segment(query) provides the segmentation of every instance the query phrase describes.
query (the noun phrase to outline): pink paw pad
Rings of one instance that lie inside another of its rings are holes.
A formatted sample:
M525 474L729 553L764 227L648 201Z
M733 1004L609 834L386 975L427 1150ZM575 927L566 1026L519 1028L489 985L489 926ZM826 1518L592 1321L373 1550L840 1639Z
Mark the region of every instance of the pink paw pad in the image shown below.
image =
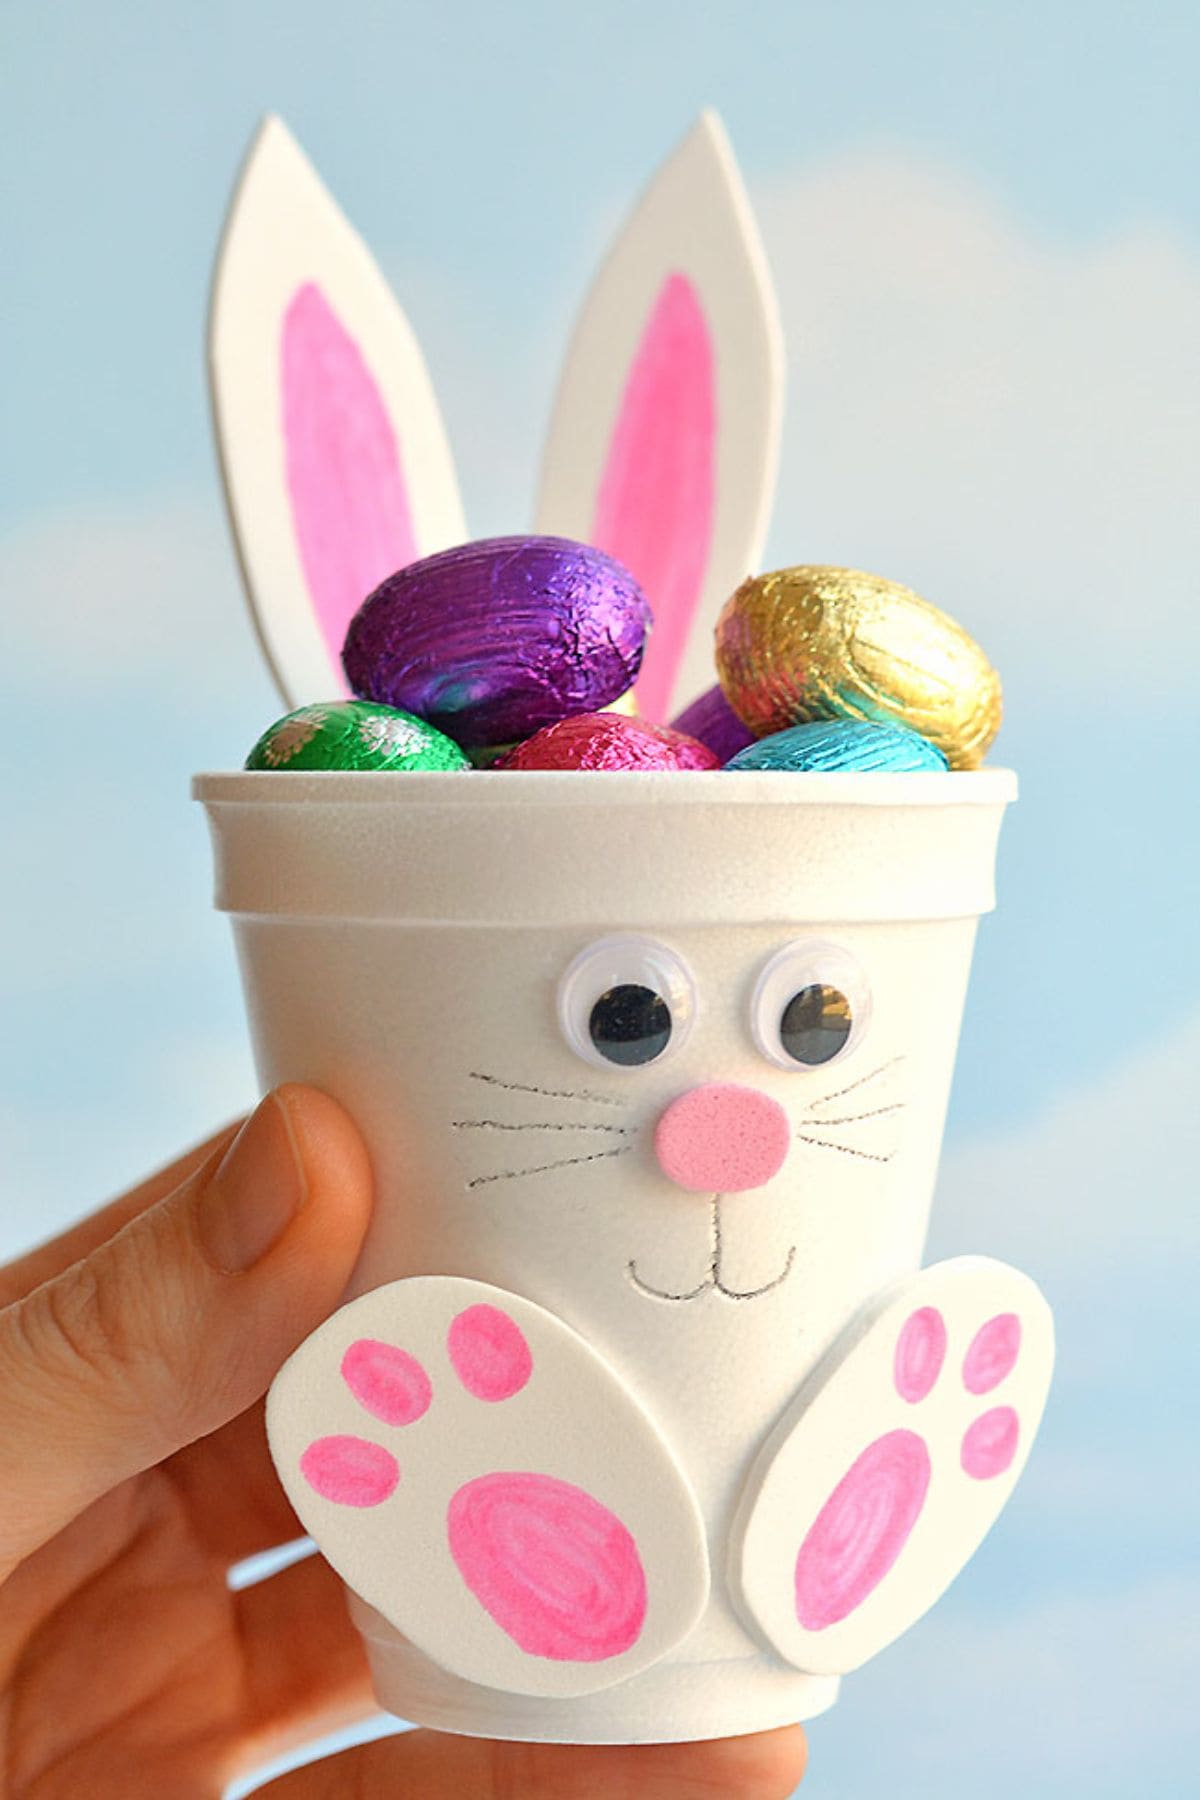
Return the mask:
M405 1350L383 1341L363 1338L351 1344L341 1360L340 1374L356 1400L370 1415L391 1426L405 1426L421 1418L431 1405L432 1387L423 1366ZM398 1461L385 1447L351 1434L322 1437L309 1445L300 1458L300 1471L309 1486L324 1498L348 1507L376 1507L392 1495L400 1479Z
M457 1315L450 1325L447 1337L448 1355L459 1379L466 1390L481 1401L494 1402L509 1399L524 1387L532 1374L532 1355L522 1331L507 1314L493 1305L482 1303L471 1306Z
M829 1497L800 1548L794 1571L796 1615L804 1629L818 1631L843 1620L859 1607L893 1566L920 1515L930 1480L930 1457L923 1438L908 1430L896 1430L883 1435L864 1450Z
M971 1394L978 1395L988 1393L1003 1381L1016 1365L1021 1344L1021 1321L1015 1313L1010 1312L997 1315L986 1322L975 1335L964 1358L962 1377L964 1385Z
M338 1435L315 1440L300 1457L300 1471L311 1488L322 1497L340 1505L361 1508L375 1507L390 1497L399 1482L400 1470L395 1458L383 1446L349 1435Z
M913 1405L924 1399L935 1385L943 1365L947 1346L947 1330L941 1313L935 1307L924 1307L914 1312L905 1323L896 1345L893 1367L893 1376L897 1394Z
M1019 1437L1019 1422L1017 1412L1011 1407L1003 1406L989 1410L974 1421L964 1435L960 1455L961 1466L967 1475L977 1480L988 1480L1005 1472L1010 1466L1016 1453Z
M343 1379L360 1404L383 1423L395 1426L406 1426L421 1418L431 1405L432 1389L428 1375L417 1359L399 1347L385 1342L363 1338L353 1343L345 1353L340 1366Z
M623 1653L637 1642L645 1620L647 1601L646 1575L633 1537L616 1515L581 1488L545 1474L505 1472L485 1475L465 1483L452 1497L447 1514L448 1545L464 1582L497 1625L527 1654L559 1661L598 1662Z

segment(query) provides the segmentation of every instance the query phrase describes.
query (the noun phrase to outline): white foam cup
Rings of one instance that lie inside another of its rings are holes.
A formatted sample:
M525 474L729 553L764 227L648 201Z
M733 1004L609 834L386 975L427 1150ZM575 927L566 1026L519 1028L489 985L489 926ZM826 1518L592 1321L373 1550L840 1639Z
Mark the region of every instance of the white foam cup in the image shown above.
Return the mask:
M789 1669L744 1619L725 1583L725 1543L748 1468L771 1427L838 1333L874 1293L920 1265L977 919L992 907L996 836L1016 779L1004 769L952 774L619 773L241 773L198 777L216 848L216 904L232 916L260 1082L311 1082L345 1104L368 1140L377 1179L377 1207L350 1294L410 1275L470 1276L536 1301L582 1334L639 1398L685 1470L705 1524L712 1570L711 1600L694 1631L661 1662L601 1692L564 1698L509 1695L447 1674L361 1601L353 1601L382 1705L417 1722L484 1735L593 1742L722 1736L815 1715L833 1701L838 1679ZM764 1183L719 1197L673 1180L655 1148L659 1120L684 1094L725 1083L755 1089L784 1109L791 1135L781 1166ZM623 982L662 993L671 1025L663 1054L643 1064L612 1063L589 1036L598 997ZM792 995L824 988L846 994L840 1053L826 1062L796 1061L781 1028Z

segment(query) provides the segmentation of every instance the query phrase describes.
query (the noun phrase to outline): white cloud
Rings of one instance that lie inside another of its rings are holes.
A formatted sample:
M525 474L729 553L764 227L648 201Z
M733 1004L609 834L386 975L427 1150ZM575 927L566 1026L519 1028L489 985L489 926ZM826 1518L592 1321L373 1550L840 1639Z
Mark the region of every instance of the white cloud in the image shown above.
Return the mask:
M21 671L23 688L59 695L89 692L102 698L137 691L176 696L185 705L198 707L217 694L224 698L255 685L266 693L258 651L216 493L209 498L157 497L139 506L90 505L38 515L0 538L0 601L4 611L7 666Z
M792 362L784 463L771 552L774 560L845 561L907 580L976 631L1009 681L1143 708L1192 693L1192 662L1200 651L1200 511L1194 502L1200 448L1200 263L1167 231L1151 225L1083 247L1040 242L982 188L944 167L880 151L849 154L814 166L755 195L782 302Z
M1200 1248L1200 1108L1197 1104L1197 1073L1200 1069L1200 1017L1197 1013L1092 1085L1063 1093L1020 1130L979 1138L949 1150L943 1162L934 1214L936 1245L1000 1255L1064 1285L1156 1269L1163 1275L1189 1262Z
M1200 1582L1193 1576L1174 1575L1123 1584L1103 1593L1048 1595L995 1616L967 1615L951 1596L903 1642L847 1682L836 1713L812 1726L812 1797L818 1800L886 1793L898 1800L994 1799L1019 1791L1039 1796L1070 1792L1108 1796L1182 1793L1200 1741L1194 1697L1195 1670L1200 1656ZM862 1784L875 1771L891 1775L886 1785ZM847 1772L858 1778L851 1787L839 1784Z

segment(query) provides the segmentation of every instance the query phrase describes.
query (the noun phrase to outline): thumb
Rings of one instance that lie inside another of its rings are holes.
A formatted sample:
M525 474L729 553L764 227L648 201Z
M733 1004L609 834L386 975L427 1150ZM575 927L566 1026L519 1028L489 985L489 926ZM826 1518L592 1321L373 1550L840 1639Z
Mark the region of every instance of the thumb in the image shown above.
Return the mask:
M82 1260L0 1313L0 1576L109 1489L228 1421L259 1398L283 1360L337 1303L360 1246L370 1211L371 1175L365 1147L349 1117L333 1100L313 1089L288 1085L267 1096L228 1147L220 1148L176 1190Z

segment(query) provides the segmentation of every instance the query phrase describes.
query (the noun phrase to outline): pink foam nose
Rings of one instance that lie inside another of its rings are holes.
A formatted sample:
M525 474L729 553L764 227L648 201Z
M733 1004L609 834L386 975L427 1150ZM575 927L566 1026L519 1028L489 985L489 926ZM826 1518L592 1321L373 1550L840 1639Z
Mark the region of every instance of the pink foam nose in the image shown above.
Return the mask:
M731 1084L710 1083L694 1089L669 1104L655 1130L655 1148L660 1167L671 1180L692 1191L729 1194L765 1185L779 1170L789 1149L790 1131L786 1114L778 1103L758 1090Z

